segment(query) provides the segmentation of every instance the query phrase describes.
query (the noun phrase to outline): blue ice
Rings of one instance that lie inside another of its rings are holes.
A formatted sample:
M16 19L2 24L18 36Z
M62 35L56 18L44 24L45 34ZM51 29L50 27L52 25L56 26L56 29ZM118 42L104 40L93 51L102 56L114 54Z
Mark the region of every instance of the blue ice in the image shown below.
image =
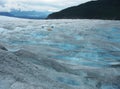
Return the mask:
M59 77L56 79L60 82L71 85L78 86L80 85L80 83L72 79L63 77Z

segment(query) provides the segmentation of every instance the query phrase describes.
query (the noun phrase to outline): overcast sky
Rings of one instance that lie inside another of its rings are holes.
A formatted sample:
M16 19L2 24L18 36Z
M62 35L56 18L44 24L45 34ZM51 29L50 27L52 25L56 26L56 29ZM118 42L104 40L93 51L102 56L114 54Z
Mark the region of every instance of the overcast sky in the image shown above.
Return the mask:
M25 11L29 11L33 10L38 11L52 11L52 12L61 10L62 9L72 6L77 5L81 3L83 3L91 0L0 0L0 12L5 11L10 11L12 9L22 10Z

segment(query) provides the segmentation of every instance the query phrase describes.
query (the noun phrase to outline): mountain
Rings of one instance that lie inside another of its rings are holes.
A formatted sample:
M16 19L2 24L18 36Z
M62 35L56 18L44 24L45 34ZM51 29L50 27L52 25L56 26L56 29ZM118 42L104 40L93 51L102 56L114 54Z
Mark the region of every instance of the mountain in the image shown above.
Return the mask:
M53 13L48 16L48 19L79 19L77 18L84 19L115 19L120 20L120 0L98 0L96 1L91 1L81 4L77 6L71 7L58 12Z
M11 12L0 12L0 15L14 17L21 18L34 19L45 19L48 15L49 14L51 13L46 11L44 12L30 11L25 11L15 10L11 10Z

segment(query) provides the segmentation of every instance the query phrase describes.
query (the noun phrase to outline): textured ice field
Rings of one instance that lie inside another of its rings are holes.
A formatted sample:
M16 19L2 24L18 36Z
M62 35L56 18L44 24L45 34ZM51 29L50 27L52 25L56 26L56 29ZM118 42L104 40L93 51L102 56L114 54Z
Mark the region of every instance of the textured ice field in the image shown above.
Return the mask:
M120 21L100 20L42 20L32 20L18 19L0 16L0 21L0 89L120 89Z

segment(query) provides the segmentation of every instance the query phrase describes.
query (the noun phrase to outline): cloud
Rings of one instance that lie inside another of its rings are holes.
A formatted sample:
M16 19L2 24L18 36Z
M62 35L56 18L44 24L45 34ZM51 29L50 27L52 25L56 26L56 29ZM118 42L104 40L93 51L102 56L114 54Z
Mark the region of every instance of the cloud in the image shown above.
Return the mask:
M90 0L0 0L0 11L10 11L12 9L17 9L25 11L35 10L36 11L58 11L65 8L72 6L77 5L84 2L88 1Z

